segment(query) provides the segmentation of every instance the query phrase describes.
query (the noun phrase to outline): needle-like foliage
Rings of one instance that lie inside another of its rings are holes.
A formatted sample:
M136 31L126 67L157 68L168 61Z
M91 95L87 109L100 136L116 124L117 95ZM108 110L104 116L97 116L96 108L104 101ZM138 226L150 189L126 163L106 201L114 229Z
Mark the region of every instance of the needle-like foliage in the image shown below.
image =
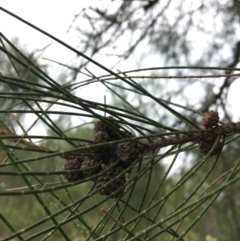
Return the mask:
M228 193L230 189L239 183L239 159L229 156L226 161L224 154L232 144L237 143L240 130L240 123L222 122L217 111L200 112L189 105L182 105L168 98L164 92L162 96L153 93L145 83L150 80L159 81L163 80L181 79L186 82L193 79L203 81L207 78L234 78L240 75L237 68L187 66L159 67L122 72L116 72L28 22L0 7L0 11L7 13L61 44L65 48L75 53L105 71L105 76L97 76L86 69L88 77L84 81L63 85L51 77L2 34L0 36L0 50L12 68L11 76L1 71L0 79L1 87L0 98L2 103L0 136L1 160L0 164L1 230L0 236L3 241L12 240L103 240L191 240L201 238L194 228L208 213L216 202L220 202ZM99 82L110 92L113 99L118 99L118 104L94 101L94 92L90 100L79 97L75 91L88 85L93 86ZM189 75L168 76L160 73L163 69L176 70L188 70ZM148 75L149 71L156 71L157 75ZM143 105L152 106L146 111ZM201 75L195 74L195 70L201 71ZM29 116L34 117L29 123ZM78 116L79 123L74 122ZM15 116L21 113L21 118ZM23 70L28 74L22 75ZM225 165L225 169L218 168Z

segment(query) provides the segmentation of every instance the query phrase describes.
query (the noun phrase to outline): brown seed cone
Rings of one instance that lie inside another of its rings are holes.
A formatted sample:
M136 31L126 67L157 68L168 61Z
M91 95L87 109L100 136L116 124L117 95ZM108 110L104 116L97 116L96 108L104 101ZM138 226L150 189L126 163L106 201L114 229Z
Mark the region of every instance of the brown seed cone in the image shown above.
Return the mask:
M215 142L215 139L211 139L213 140L207 140L198 142L199 148L200 150L203 154L207 154L211 149ZM211 156L216 155L221 151L222 147L222 143L220 140L211 154Z
M101 160L104 164L109 164L110 159L112 158L115 153L116 147L117 146L109 145L105 145L107 146L103 146L92 149L92 153L96 154ZM100 131L96 133L95 134L93 137L93 141L97 143L102 143L111 141L109 135L105 132Z
M126 142L118 144L117 149L117 157L123 162L129 163L130 164L135 161L142 151L143 150L139 144L135 141L130 141L132 142Z
M107 142L111 141L111 140L110 136L105 132L103 131L99 131L95 133L93 137L93 141L96 142Z
M101 165L97 165L99 164L99 161L95 158L85 158L85 159L81 164L81 168L83 175L84 173L85 178L87 178L97 174L101 171L102 168Z
M122 138L130 137L133 136L129 133L125 131L120 130L120 125L113 120L115 119L111 116L110 116L106 118L107 121L111 123L112 126L108 125L110 126L106 125L103 121L100 121L96 122L95 127L95 131L96 133L100 131L102 131L108 134L112 141L113 140L118 140ZM115 128L111 127L114 126Z
M202 120L201 124L207 129L214 127L218 125L219 117L218 112L216 112L212 110L210 111L209 111L205 114L203 119Z
M101 159L102 163L106 165L110 164L112 160L116 160L116 146L109 146L106 150L101 152Z
M121 168L123 167L115 166L101 176L99 176L95 182L96 184L96 188L105 187L98 192L102 195L110 195L115 191L121 187L126 183L126 179L125 175L123 175L115 180L111 183L106 186L105 186L107 182L111 181L111 180L119 175L125 169ZM116 198L117 198L123 195L124 191L124 189L122 189L116 193L114 193L113 197ZM109 166L105 166L105 168L109 168Z
M103 131L104 132L108 133L109 129L103 121L99 121L95 123L95 132ZM114 118L111 116L106 117L108 118L104 117L108 122L109 122L113 124L113 122Z
M81 165L82 161L82 159L80 158L77 158L69 160L64 164L63 169L64 170L68 171L71 170L80 170ZM84 179L84 175L83 174L79 172L80 173L67 173L63 175L65 179L67 179L68 182L72 182Z

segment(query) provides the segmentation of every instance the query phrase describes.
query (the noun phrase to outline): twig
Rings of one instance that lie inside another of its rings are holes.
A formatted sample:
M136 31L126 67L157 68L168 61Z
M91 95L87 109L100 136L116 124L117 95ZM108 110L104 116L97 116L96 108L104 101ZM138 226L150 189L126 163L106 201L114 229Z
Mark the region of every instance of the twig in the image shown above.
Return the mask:
M189 133L176 135L176 133L171 134L174 136L164 137L162 137L162 138L152 143L149 143L149 149L155 149L158 147L165 147L171 145L182 145L191 142L198 143L196 142L207 140L215 136L226 136L230 134L240 133L240 122L236 122L238 123L233 123L221 125L211 129L198 131L199 132L193 131L191 131L187 132Z
M157 75L154 76L150 75L127 75L123 76L126 78L143 79L184 79L195 78L202 79L207 78L211 78L230 77L240 77L240 73L235 73L237 74L221 74L203 75L167 75L169 76ZM72 90L75 89L91 84L98 82L103 82L113 80L118 80L119 78L112 76L110 77L104 78L100 78L86 82L74 87Z
M133 237L134 237L134 234L127 229L125 225L122 224L117 220L108 212L103 208L101 208L102 213L103 212L111 219L122 229L126 232ZM142 241L140 239L136 239L138 240Z

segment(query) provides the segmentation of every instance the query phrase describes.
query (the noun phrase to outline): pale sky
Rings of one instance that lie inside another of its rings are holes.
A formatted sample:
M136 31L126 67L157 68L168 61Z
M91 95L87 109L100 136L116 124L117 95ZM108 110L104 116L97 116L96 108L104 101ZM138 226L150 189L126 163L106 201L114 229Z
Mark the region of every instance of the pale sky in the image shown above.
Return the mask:
M89 6L90 3L101 7L101 4L108 3L109 0L104 1L92 0L85 1L73 0L69 1L61 0L43 0L39 1L25 0L18 1L10 0L0 0L0 6L8 10L22 18L58 38L65 42L72 47L76 47L79 42L77 34L74 28L68 34L67 31L73 20L75 15L79 13L85 7ZM0 31L10 40L17 36L20 40L19 44L26 46L29 51L33 51L35 49L40 49L51 43L53 44L44 51L43 57L58 61L66 64L71 62L76 54L50 39L50 38L35 30L4 12L0 11ZM83 91L79 89L82 98L90 99L94 97L94 101L99 101L103 102L104 99L105 89L101 84L96 84L93 86L86 86ZM40 62L53 66L50 70L50 76L56 80L62 68L48 61L39 58ZM94 96L88 95L89 92L93 93L92 87L94 90ZM93 73L97 73L95 69Z
M18 1L14 0L0 0L0 6L8 10L22 18L58 38L65 42L69 45L76 48L79 42L79 36L73 27L69 34L67 31L76 14L80 13L83 8L89 6L90 4L94 4L94 6L109 6L105 4L111 3L110 6L114 6L113 5L111 0L87 0L89 1L75 0L68 1L62 0L43 0L39 1L25 0ZM53 44L44 51L43 57L44 57L64 63L71 63L75 55L76 54L57 43L48 37L30 27L4 12L0 11L0 30L9 40L16 36L20 39L20 44L26 46L28 50L40 49L51 43ZM38 60L54 67L50 68L50 76L56 79L61 69L56 65L48 61L41 59ZM102 101L104 97L103 87L100 83L93 86L98 90L94 96L95 101ZM128 70L132 68L137 68L133 61L129 60L120 64L120 70ZM110 68L113 63L101 56L101 61L106 67ZM82 98L89 98L88 90L92 87L84 87L84 92ZM96 66L91 65L92 70L96 75L100 74L99 69L92 69ZM99 56L95 56L94 59L99 61Z
M72 1L54 0L49 1L47 0L36 1L28 0L19 1L9 0L0 0L0 6L17 15L27 21L33 24L56 37L64 41L75 48L77 43L76 33L73 29L72 33L66 33L73 19L75 14L77 14L86 6L93 2L100 3L102 1L89 1L70 0ZM15 37L19 37L20 45L26 46L29 51L33 51L35 49L40 49L51 43L53 44L44 52L43 56L60 62L66 63L74 58L75 54L46 36L30 27L4 12L0 11L0 31L10 40ZM93 99L95 101L104 101L105 90L101 84L97 84L93 86L85 87L79 90L79 95L83 98ZM56 82L62 68L57 65L51 63L51 62L39 59L40 62L53 66L50 70L50 76L54 78ZM28 115L28 124L32 123L36 119L36 115ZM89 95L89 91L93 92L92 88L97 89L93 96ZM34 129L29 133L34 135ZM51 110L56 110L56 108L52 106Z
M0 0L0 5L4 8L8 10L29 22L58 38L64 41L68 44L74 47L76 46L76 36L73 35L66 32L72 21L75 14L79 13L91 1L86 1L70 0L72 1L54 0L49 1L47 0L36 1L28 0L17 1L11 0ZM68 50L56 43L50 38L35 30L4 12L0 11L0 19L1 27L0 31L8 38L10 39L16 36L20 39L20 44L26 46L28 50L40 49L51 43L54 43L44 52L44 57L52 58L61 62L63 59L66 64L66 58L72 58L73 54ZM45 62L48 64L51 62Z
M14 0L0 0L0 5L4 8L21 17L26 20L50 33L59 38L66 38L66 32L75 14L79 13L91 0L86 1L70 0L72 1L56 0L50 0L52 1L44 0L39 1L25 0L18 1ZM17 20L5 13L0 11L1 32L5 34L9 37L17 36L21 36L21 42L28 44L30 48L34 48L40 44L44 45L49 43L49 39L44 36L23 23ZM71 44L71 39L68 39L68 43ZM29 34L31 31L31 37Z

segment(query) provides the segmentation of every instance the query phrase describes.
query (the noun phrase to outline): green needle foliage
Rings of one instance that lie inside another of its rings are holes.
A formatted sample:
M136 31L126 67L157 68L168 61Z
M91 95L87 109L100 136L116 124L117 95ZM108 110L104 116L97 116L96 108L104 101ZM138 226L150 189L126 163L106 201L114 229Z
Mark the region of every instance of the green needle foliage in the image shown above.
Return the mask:
M102 240L203 240L198 226L211 212L214 216L214 203L219 203L223 206L225 197L231 194L230 190L239 184L239 160L235 154L225 159L228 148L234 143L238 143L240 123L224 123L219 121L217 112L202 113L188 106L181 105L151 92L146 84L146 80L139 81L135 74L166 69L175 70L202 71L202 76L194 76L202 79L207 71L240 71L236 68L186 66L164 67L141 69L118 73L111 70L58 39L0 7L1 10L46 35L106 72L105 76L96 76L87 69L87 80L62 86L57 80L51 78L44 69L21 51L1 33L0 38L0 50L11 69L11 75L1 69L0 81L1 85L0 97L2 105L1 111L0 145L1 151L0 174L0 191L1 201L0 214L1 240ZM111 94L118 104L107 104L79 98L74 91L87 85L93 85L98 82L102 83ZM158 109L159 113L150 113L140 106L150 103L153 109ZM193 78L193 74L190 76L178 76L187 80ZM156 76L155 78L169 79L169 76ZM71 121L73 117L78 118L79 124ZM35 117L31 124L28 120L30 116ZM173 167L178 163L179 169ZM162 114L162 122L158 119Z

